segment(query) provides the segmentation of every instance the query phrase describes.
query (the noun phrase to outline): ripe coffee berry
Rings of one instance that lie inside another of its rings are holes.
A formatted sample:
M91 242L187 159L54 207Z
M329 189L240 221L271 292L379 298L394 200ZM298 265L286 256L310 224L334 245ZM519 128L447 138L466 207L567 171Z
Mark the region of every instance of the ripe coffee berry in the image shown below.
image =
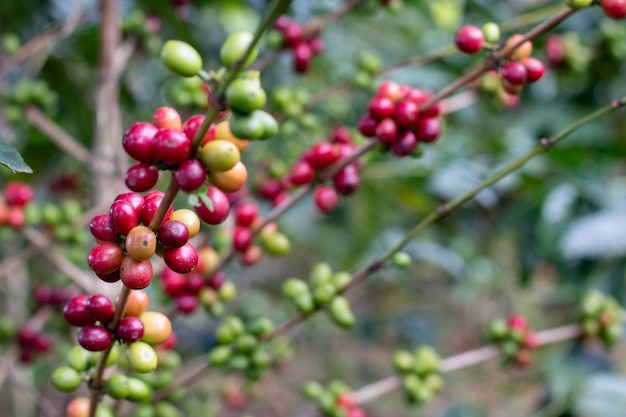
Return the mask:
M110 206L109 215L111 224L116 233L123 235L125 235L133 228L138 225L139 220L137 211L135 209L128 201L122 200L117 200Z
M103 241L112 241L116 239L117 235L113 228L111 224L109 214L101 214L95 216L91 221L89 225L90 230L93 236L97 239Z
M87 301L87 309L92 318L102 323L106 323L112 319L114 315L114 308L113 304L110 299L106 296L102 294L94 294L89 297Z
M394 116L395 112L395 105L393 100L387 97L383 96L373 96L368 103L367 107L368 109L369 115L378 120L386 118L390 118Z
M117 330L117 334L122 341L128 343L133 343L139 340L143 337L144 331L144 327L143 323L139 318L132 316L128 316L121 319L118 325Z
M245 227L240 226L236 227L233 233L233 239L232 243L233 245L233 249L239 252L245 252L249 248L252 243L252 234L250 229Z
M139 260L145 260L150 258L155 253L157 240L154 232L149 227L141 225L138 225L131 229L127 235L125 241L125 246L127 254L134 259Z
M65 321L71 325L80 327L92 324L94 324L96 320L89 310L88 307L88 303L89 297L86 295L78 295L67 302L63 309L63 314Z
M189 230L185 224L180 221L173 220L162 223L158 231L158 239L161 244L167 248L174 248L183 246L189 239Z
M118 269L124 257L124 253L120 245L112 242L103 242L92 248L88 255L87 261L90 268L98 275L106 275L111 273Z
M180 189L186 192L193 192L202 186L206 179L206 172L205 168L200 161L193 159L184 162L177 168L174 174L174 181Z
M207 207L201 197L198 204L194 208L199 218L207 224L216 225L222 223L227 218L230 211L230 204L225 194L220 190L217 187L209 186L207 190L206 196L211 202L212 208Z
M472 54L477 52L481 50L484 42L484 36L483 32L480 28L471 25L467 25L460 28L457 32L455 36L454 41L456 45L459 50L465 53Z
M427 143L435 141L439 137L441 130L439 119L432 117L420 119L416 131L416 135L419 141Z
M292 167L289 176L289 181L294 185L301 185L306 184L312 181L314 177L315 173L313 169L310 164L305 161L297 161Z
M258 215L258 207L253 203L242 203L235 208L234 215L234 219L236 224L240 226L249 227Z
M313 197L315 203L319 210L326 214L330 213L335 209L338 204L338 196L336 191L331 187L323 186L316 189Z
M527 79L527 71L525 66L521 62L515 61L510 61L502 67L501 73L503 78L510 83L515 85L519 85L525 83Z
M146 288L151 282L153 275L153 269L150 260L136 260L129 256L126 256L121 263L120 270L120 278L126 287L136 290Z
M155 186L159 177L157 166L150 164L140 162L132 166L126 171L125 178L125 185L131 190L137 192L143 192L149 190Z
M603 11L608 17L615 19L622 19L626 17L626 0L601 0L600 4Z
M104 327L92 325L89 325L81 328L78 334L78 343L84 348L90 351L101 351L106 349L112 344L112 338L109 332Z
M182 124L181 116L174 108L170 107L160 107L154 112L153 117L153 122L156 127L160 129L164 128L168 128L176 130L181 130Z
M389 118L385 118L379 122L377 126L375 131L375 135L379 142L384 145L390 145L394 143L398 138L398 128L396 123L393 119Z
M179 248L166 248L163 254L163 258L168 267L179 273L187 273L193 271L196 267L198 263L198 255L196 250L189 242Z
M149 123L143 122L139 122L132 125L125 133L123 137L122 144L124 149L129 156L138 161L147 163L151 163L155 158L152 146L152 140L158 131L157 127Z
M160 129L154 137L152 143L154 154L156 158L168 164L174 165L183 163L185 161L190 158L192 146L191 140L182 132L174 129Z
M526 83L533 83L541 79L545 71L545 67L543 63L538 59L532 57L528 57L521 61L526 69L527 73Z

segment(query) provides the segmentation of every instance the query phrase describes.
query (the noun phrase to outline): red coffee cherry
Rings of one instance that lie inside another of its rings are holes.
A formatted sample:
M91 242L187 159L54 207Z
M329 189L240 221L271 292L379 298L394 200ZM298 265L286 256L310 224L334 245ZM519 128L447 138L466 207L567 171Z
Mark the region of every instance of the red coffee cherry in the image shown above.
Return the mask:
M377 88L376 92L376 96L384 97L390 99L394 103L401 99L403 95L403 89L401 85L393 81L387 80L381 83ZM385 117L390 117L389 115Z
M395 118L396 124L400 127L407 128L416 125L418 120L419 112L419 108L418 104L411 100L406 99L399 102L396 107Z
M123 193L118 195L115 199L115 201L122 200L126 201L131 204L131 205L138 213L143 204L144 198L137 192L129 192Z
M358 171L355 165L349 164L338 173L334 176L333 181L335 187L338 192L346 196L351 195L357 191L360 185L360 180L358 175Z
M471 25L467 25L460 28L457 32L455 36L454 41L458 49L463 52L468 54L472 54L477 52L481 50L484 42L484 36L483 31L479 28L475 26Z
M234 213L234 219L236 225L245 227L249 227L258 215L258 207L253 203L241 203L235 208Z
M390 118L386 118L379 122L376 128L375 135L379 142L384 145L390 145L394 143L398 138L398 128L395 121Z
M102 323L106 323L112 319L114 315L115 311L114 305L108 297L102 294L94 294L89 297L87 301L87 310L92 317L96 320Z
M390 98L383 96L373 96L369 101L367 106L369 115L374 118L378 120L389 118L393 117L396 111L395 107L395 103Z
M312 181L314 177L315 173L313 169L310 164L305 161L297 161L292 167L289 174L289 181L294 185L303 185L308 183Z
M119 338L124 342L129 343L133 343L140 340L143 336L144 332L144 326L142 321L137 317L132 316L128 316L121 319L119 323L116 331Z
M233 235L233 240L232 238L233 249L239 252L245 252L249 248L252 243L252 234L250 229L246 227L239 226L234 229Z
M177 130L181 130L182 124L181 116L174 108L170 107L160 107L154 112L153 117L153 122L156 127L160 129L167 128Z
M362 135L369 138L376 136L376 129L378 122L376 119L369 115L365 115L359 119L357 124L357 128Z
M418 142L417 138L414 132L410 131L404 131L400 136L396 142L391 146L391 150L395 155L400 157L405 156L412 154L417 146Z
M116 239L117 235L113 228L111 224L109 214L101 214L95 216L91 221L89 225L90 231L95 238L102 241L112 241Z
M117 200L110 206L109 215L111 224L116 233L123 235L125 235L133 228L138 225L139 221L137 212L129 202L124 200Z
M316 189L313 197L315 203L319 210L326 214L330 213L337 207L339 199L336 190L331 187L327 186L323 186Z
M501 70L501 74L503 78L510 83L515 85L519 85L525 83L527 79L527 71L525 66L521 62L517 61L510 61L504 65Z
M175 296L184 290L186 285L186 276L182 274L176 272L165 266L161 274L161 287L165 293L171 296Z
M215 186L209 186L206 195L210 200L213 206L210 210L200 198L199 203L194 208L199 218L207 224L216 225L222 223L228 216L230 209L230 204L225 194Z
M184 162L177 168L174 174L174 181L180 189L186 192L193 192L202 186L206 179L206 172L205 168L201 162L195 159L191 159Z
M198 255L196 249L189 243L186 244L178 248L166 248L163 254L163 258L167 266L174 271L182 274L190 272L194 270L198 263Z
M129 256L126 256L123 260L120 266L120 277L124 285L129 288L136 290L146 288L151 283L153 275L153 269L150 260L136 260Z
M302 42L295 46L292 51L293 65L294 70L299 73L305 73L309 70L311 65L311 61L313 57L313 51L308 43Z
M178 311L184 314L190 314L196 310L199 304L199 301L197 296L193 294L182 293L175 296L174 300L177 311Z
M188 159L191 154L192 145L191 141L183 132L172 129L160 129L154 137L152 143L154 154L156 158L168 164L175 165L180 164Z
M125 178L125 185L131 190L137 192L143 192L149 190L155 186L159 178L159 174L157 166L150 164L140 162L132 166L126 171Z
M139 221L145 225L149 225L157 210L161 202L163 197L163 193L159 191L158 193L154 194L147 193L144 197L144 202L142 207L139 213ZM171 204L163 220L166 221L170 219L174 210Z
M175 220L170 220L162 223L158 231L158 239L161 244L167 248L173 248L180 247L187 243L190 237L189 230L183 222Z
M416 135L418 140L422 142L429 143L435 141L439 137L441 130L440 122L437 118L431 117L420 119L416 131Z
M93 325L89 325L81 328L78 334L78 343L84 348L90 351L102 351L108 348L112 342L112 338L109 332L104 327Z
M89 297L86 295L79 295L69 300L65 305L63 309L63 316L67 323L73 326L82 327L88 325L94 324L96 320L90 312L88 308L88 303Z
M132 125L124 134L122 142L123 147L129 156L138 161L148 163L152 162L155 158L152 146L152 141L159 129L155 126L146 122L139 122Z
M338 148L329 142L318 142L311 147L307 156L306 161L313 169L318 170L326 168L336 162L339 159Z
M25 183L17 181L10 181L5 185L3 193L7 204L11 205L22 206L26 205L33 199L34 195L33 190L31 186Z
M521 62L527 70L527 74L526 83L533 83L541 79L545 72L545 67L542 61L533 57L529 57L522 60Z
M96 274L105 276L113 272L118 269L124 257L124 252L119 244L111 242L102 242L91 249L88 255L87 260L89 266Z
M626 17L626 0L601 0L600 4L603 11L607 16L613 19L621 19Z

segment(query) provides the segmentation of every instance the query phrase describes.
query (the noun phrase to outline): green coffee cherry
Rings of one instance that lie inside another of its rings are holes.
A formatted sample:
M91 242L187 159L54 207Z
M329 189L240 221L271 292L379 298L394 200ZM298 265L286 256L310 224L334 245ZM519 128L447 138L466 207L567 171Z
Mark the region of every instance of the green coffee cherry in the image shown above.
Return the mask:
M269 254L278 256L287 254L290 250L291 245L288 237L280 232L276 232L261 236L260 243L261 247Z
M264 138L265 132L264 116L261 116L259 112L263 110L256 110L251 113L246 115L235 113L232 116L230 122L230 127L231 131L236 137L244 139L257 140Z
M612 347L616 345L620 340L622 336L623 332L623 326L621 322L615 322L604 328L601 332L601 336L604 341L608 347Z
M226 105L233 111L247 116L255 110L262 109L265 105L267 98L266 94L258 79L246 77L240 77L229 84L225 91Z
M75 390L81 385L82 379L80 375L74 368L67 366L57 368L51 375L51 380L52 384L57 390L65 392L70 392Z
M357 64L359 69L370 75L374 74L382 68L382 64L378 56L370 51L366 50L360 50L357 55Z
M331 318L335 323L341 327L346 328L352 327L356 319L350 309L348 300L342 296L336 296L329 305L328 310Z
M152 395L152 390L145 382L140 379L132 377L128 377L127 382L128 382L129 392L126 398L128 401L135 402L145 402L149 401Z
M310 282L311 286L328 283L332 280L333 276L333 272L331 267L328 263L324 262L318 262L312 267L310 274Z
M593 0L565 0L564 2L566 6L567 6L573 9L578 9L590 6L593 2Z
M253 366L257 368L265 368L270 365L272 361L271 356L268 351L266 347L257 347L250 356L250 359Z
M17 326L13 318L9 316L0 316L0 342L4 342L12 340L17 331Z
M257 337L263 336L263 335L271 333L274 329L274 324L270 318L262 316L261 317L257 317L252 320L248 325L248 331L253 335Z
M151 385L154 390L159 390L169 386L174 383L174 373L171 371L163 370L159 368L158 372L155 372L152 381Z
M80 372L87 370L91 366L90 362L90 358L95 355L88 351L79 345L72 347L68 353L66 360L71 367Z
M410 255L405 252L398 252L393 256L392 261L393 265L399 268L408 268L411 264L411 260L412 262Z
M108 405L101 403L97 405L97 408L95 413L95 417L115 417L113 411Z
M307 293L302 294L293 300L296 307L300 313L305 314L309 314L313 311L315 307L315 303L311 293L307 291Z
M443 389L444 383L444 381L441 375L436 373L435 373L427 375L424 379L424 384L428 386L435 393Z
M133 417L155 417L155 413L153 404L141 404L139 405L138 405L134 412Z
M106 380L104 389L106 394L115 399L124 399L128 397L130 393L130 387L128 377L122 374L113 374L110 378Z
M253 34L246 32L237 32L228 36L220 50L220 59L225 67L230 68L239 60L243 57L244 53L253 41ZM258 48L254 47L245 62L243 68L246 68L253 64L258 54Z
M488 22L483 25L482 29L484 37L486 42L494 44L498 43L500 39L501 34L500 27L496 23L492 22Z
M244 333L236 338L234 342L234 346L236 351L242 353L248 353L254 350L257 344L257 340L256 337L248 333Z
M414 368L415 372L420 375L424 375L432 373L438 372L439 370L441 359L440 357L432 347L428 346L421 346L415 350L414 355L414 361L415 359Z
M12 55L16 53L20 49L21 45L21 41L18 35L14 33L5 33L2 38L2 47L7 55Z
M234 341L236 336L236 332L230 327L224 324L223 324L217 328L215 336L218 343L224 345L230 344Z
M173 403L178 403L182 401L186 398L188 393L186 389L183 387L178 387L169 393L164 399Z
M155 406L155 417L180 417L180 413L176 407L170 403L165 401L159 401Z
M289 299L295 299L302 295L310 292L308 284L304 281L298 278L289 278L283 283L282 287L282 291L283 295Z
M497 319L492 322L489 327L488 334L489 339L496 342L501 341L507 338L510 334L510 330L506 322L501 319Z
M248 356L241 354L232 355L228 361L228 366L231 370L236 371L245 371L250 365L250 360Z
M245 326L243 322L239 317L235 316L229 316L224 319L224 323L225 325L230 327L234 331L236 336L243 334L245 331Z
M221 302L226 302L230 301L236 297L237 292L235 284L231 281L225 281L220 287L217 294Z
M220 366L226 363L229 359L231 355L231 350L230 346L218 346L214 348L209 352L209 363L213 366Z
M162 47L160 58L164 66L171 71L183 77L192 77L197 75L202 68L202 59L197 50L187 43L179 40L168 40Z
M373 77L369 73L365 71L359 70L354 73L350 79L351 86L357 89L369 92L373 91L375 88L375 81Z
M130 344L127 350L127 358L133 370L139 373L145 373L153 371L158 366L158 358L156 352L152 346L144 342L138 341Z
M404 373L410 372L414 369L415 365L415 359L413 355L409 352L404 350L399 350L393 353L392 362L394 368L397 372Z
M316 400L320 398L320 397L325 391L324 387L320 383L313 381L309 381L304 385L303 390L303 394L308 398L312 400Z
M332 300L336 293L336 288L331 282L322 283L314 286L312 292L313 298L316 304L321 306L328 304Z
M342 288L350 282L352 278L352 276L349 272L345 271L341 271L335 273L332 278L332 282L336 289L338 289Z

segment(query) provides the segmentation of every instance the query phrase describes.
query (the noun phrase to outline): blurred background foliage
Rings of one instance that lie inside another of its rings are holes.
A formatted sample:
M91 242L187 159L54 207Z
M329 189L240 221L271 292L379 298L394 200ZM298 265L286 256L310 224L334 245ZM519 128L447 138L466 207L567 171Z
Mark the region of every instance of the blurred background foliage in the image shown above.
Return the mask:
M314 317L295 333L296 353L293 362L258 388L258 397L246 411L253 415L290 415L303 401L297 390L306 380L342 379L355 388L391 374L389 355L393 349L425 343L434 345L443 356L480 346L489 321L516 312L526 314L535 330L575 321L579 296L588 288L600 288L625 302L626 206L626 117L619 111L585 126L548 153L536 159L420 235L405 248L415 261L408 270L384 269L349 294L359 321L353 331L337 331L325 317ZM554 30L567 41L567 60L538 83L526 88L517 107L508 109L491 96L481 96L478 102L449 115L439 142L424 148L423 157L398 159L378 151L371 152L362 171L362 187L356 195L342 200L339 209L327 217L317 213L309 197L280 219L280 227L292 240L292 253L286 258L268 259L248 270L233 265L227 273L239 285L238 309L283 320L293 314L279 296L280 283L289 276L306 277L313 263L324 260L337 269L355 271L399 240L405 232L440 204L466 191L496 169L515 159L546 137L626 92L626 27L623 21L608 21L596 6L573 17ZM445 376L447 387L432 405L420 410L405 405L399 392L365 406L369 416L623 416L625 349L619 345L611 356L593 347L564 344L540 350L536 365L526 370L506 370L495 362ZM512 23L520 33L531 27L518 22L558 11L560 1L442 0L405 0L387 8L369 0L321 32L328 49L314 60L311 74L295 75L288 56L282 53L262 71L262 83L270 95L281 87L306 97L356 74L358 53L371 53L385 66L447 47L460 24ZM89 148L94 136L94 86L97 81L98 41L98 12L95 2L87 1L82 22L75 31L6 74L1 86L1 133L34 169L34 175L18 177L37 186L39 203L54 198L48 188L51 179L67 173L80 176L82 186L74 195L88 205L91 189L87 171L26 122L21 112L20 89L38 90L36 102L58 123ZM152 111L163 105L176 106L185 117L202 111L201 100L180 89L180 80L161 66L157 58L161 41L173 38L188 41L201 51L207 69L218 68L218 48L228 32L254 29L266 0L217 1L199 0L177 7L167 0L122 0L121 17L129 36L138 37L138 47L123 74L121 102L124 126L151 118ZM268 142L253 144L245 154L251 194L264 166L279 170L292 164L307 146L326 137L331 127L341 123L354 128L372 92L351 88L283 121L280 134ZM15 36L23 43L67 19L79 2L66 0L0 1L0 28L6 49ZM389 72L384 78L435 91L453 81L480 58L458 54L432 64ZM211 324L202 312L175 322L187 355L199 354L213 344ZM341 6L338 0L295 0L288 14L302 24ZM146 31L145 16L160 20L159 32ZM534 56L545 60L543 49L546 37L536 40ZM228 384L215 375L202 389ZM274 52L265 44L260 59ZM5 233L3 248L16 237ZM14 178L3 168L3 180ZM31 276L32 281L45 280L46 276ZM221 415L242 415L238 410ZM209 231L219 238L218 228Z

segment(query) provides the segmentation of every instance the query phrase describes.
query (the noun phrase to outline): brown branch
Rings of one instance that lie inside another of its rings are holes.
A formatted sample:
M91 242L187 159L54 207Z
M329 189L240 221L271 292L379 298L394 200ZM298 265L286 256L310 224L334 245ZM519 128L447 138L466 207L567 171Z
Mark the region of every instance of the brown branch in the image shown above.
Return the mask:
M80 162L88 165L91 158L89 151L84 146L58 125L37 107L33 105L30 105L25 108L25 115L32 125L43 133L60 148Z
M489 345L472 350L444 359L441 363L441 373L447 373L463 369L486 362L501 356L502 352L500 348L496 345ZM353 392L354 398L357 403L363 403L371 400L397 389L401 386L401 380L399 376L394 375L363 387ZM583 333L581 326L577 324L572 324L556 328L538 332L537 336L540 346L544 346L580 337Z
M81 20L84 6L84 2L82 0L71 16L62 24L51 28L39 34L27 42L14 54L4 58L0 63L0 81L14 66L18 65L39 51L45 48L50 44L58 40L71 34Z
M346 15L362 2L362 0L348 0L343 5L336 9L319 18L312 19L304 28L304 36L307 38L318 35L323 29L335 21Z
M37 230L33 228L26 227L20 230L21 234L54 266L61 272L66 275L79 287L86 292L93 292L95 288L94 280L84 271L66 259L64 255L60 253L48 237Z

